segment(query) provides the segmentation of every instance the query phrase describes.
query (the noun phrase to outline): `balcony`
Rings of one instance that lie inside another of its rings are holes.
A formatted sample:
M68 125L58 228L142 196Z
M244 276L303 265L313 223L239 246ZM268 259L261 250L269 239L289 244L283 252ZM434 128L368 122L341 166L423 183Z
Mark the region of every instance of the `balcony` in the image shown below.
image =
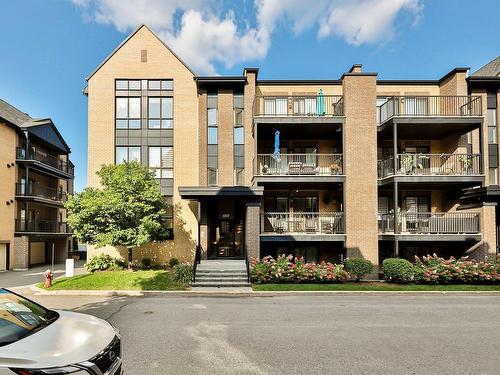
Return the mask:
M413 154L405 153L397 155L396 166L396 173L394 173L394 158L390 157L386 159L378 161L378 178L383 179L397 176L399 181L414 182L424 181L429 182L448 182L452 181L465 182L469 181L474 182L481 182L484 178L481 172L480 154Z
M42 220L28 221L16 219L15 224L15 231L19 233L26 233L49 234L70 234L71 232L69 228L65 222L61 222L49 220Z
M256 161L254 179L258 182L284 182L288 181L299 182L318 181L316 182L343 180L343 158L342 154L312 154L281 154L277 161L273 154L257 154Z
M16 183L16 197L29 198L36 200L47 200L62 204L66 201L67 197L67 193L60 189L54 188L49 187L35 183Z
M254 103L254 116L257 122L266 122L265 119L284 119L284 122L294 122L294 118L300 122L324 123L331 121L332 118L344 116L343 96L339 95L299 95L277 96L268 96L256 95Z
M473 117L482 116L481 97L477 96L392 96L384 103L378 107L378 112L379 124L382 124L394 116L403 117Z
M261 239L270 241L277 240L290 240L303 241L314 240L318 241L323 240L344 240L345 226L343 212L268 212L261 215Z
M55 156L36 148L30 148L28 155L25 149L21 147L16 147L16 157L17 161L21 161L32 162L37 166L41 167L45 170L48 170L64 177L69 178L73 177L74 173L74 167L70 164L60 159L59 157Z
M479 213L455 212L427 212L417 213L403 212L398 215L398 231L397 235L402 237L401 240L426 240L426 236L431 240L480 240L480 218ZM394 226L394 214L385 214L380 216L379 221L379 231L381 235L390 234L395 235Z

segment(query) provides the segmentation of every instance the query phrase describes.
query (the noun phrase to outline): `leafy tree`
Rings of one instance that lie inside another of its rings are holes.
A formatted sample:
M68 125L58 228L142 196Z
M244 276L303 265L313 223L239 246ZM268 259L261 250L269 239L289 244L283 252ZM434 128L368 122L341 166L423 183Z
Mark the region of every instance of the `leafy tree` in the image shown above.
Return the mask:
M102 188L86 188L81 192L69 197L65 205L68 211L68 222L79 242L84 242L99 246L109 245L127 247L129 262L132 262L132 248L156 240L161 240L167 237L166 222L166 209L165 202L160 193L159 185L150 169L134 161L117 165L103 165L101 170L97 173L101 181Z

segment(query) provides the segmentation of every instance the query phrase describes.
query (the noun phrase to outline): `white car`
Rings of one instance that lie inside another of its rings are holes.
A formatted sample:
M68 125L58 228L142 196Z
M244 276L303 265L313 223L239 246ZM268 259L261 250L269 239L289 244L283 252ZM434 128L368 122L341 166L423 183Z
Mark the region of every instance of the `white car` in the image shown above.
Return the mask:
M8 290L0 288L0 375L15 374L23 375L62 374L85 375L118 375L123 373L122 366L122 355L121 338L118 331L106 321L89 315L65 311L51 311L38 304Z

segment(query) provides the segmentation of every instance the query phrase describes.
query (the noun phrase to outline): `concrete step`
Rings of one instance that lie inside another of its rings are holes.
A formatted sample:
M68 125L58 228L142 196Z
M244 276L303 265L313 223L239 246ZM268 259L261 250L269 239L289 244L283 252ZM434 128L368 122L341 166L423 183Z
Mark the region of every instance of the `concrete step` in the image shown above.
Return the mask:
M234 276L246 275L248 273L245 271L203 271L197 270L196 273L197 277L199 275L205 275L209 276L216 275L225 276L229 277Z
M201 277L197 276L196 279L196 283L201 282L248 282L247 278L246 276L240 277Z
M195 287L247 287L251 285L250 283L246 282L207 282L203 281L201 282L197 281L192 285Z

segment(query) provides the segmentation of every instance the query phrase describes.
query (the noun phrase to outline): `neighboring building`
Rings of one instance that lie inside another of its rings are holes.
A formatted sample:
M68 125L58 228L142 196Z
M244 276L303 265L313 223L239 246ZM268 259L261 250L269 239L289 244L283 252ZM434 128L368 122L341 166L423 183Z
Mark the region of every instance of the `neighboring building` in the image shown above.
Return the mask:
M74 167L69 158L70 149L53 123L51 119L35 119L0 99L0 168L1 172L0 193L2 200L0 204L0 270L11 269L25 269L32 265L50 263L54 252L54 262L60 262L67 258L71 243L71 234L66 224L66 211L63 206L67 194L73 192Z
M172 256L190 261L198 249L203 257L259 257L284 253L304 256L307 261L338 261L347 256L363 256L378 265L385 257L397 255L409 258L434 252L444 256L469 254L479 258L497 253L497 230L495 205L480 198L461 204L465 192L498 184L498 112L489 111L498 104L498 74L487 87L473 85L476 75L467 78L468 68L456 68L438 80L378 80L376 73L363 72L361 65L355 65L338 80L259 80L257 68L246 68L241 76L199 77L145 26L141 26L108 56L87 79L89 160L88 180L91 187L98 184L96 173L100 165L136 159L155 169L164 195L170 204L172 239L135 249L134 256L164 261ZM91 249L88 256L103 251L125 254L124 249ZM274 151L279 130L279 155Z

